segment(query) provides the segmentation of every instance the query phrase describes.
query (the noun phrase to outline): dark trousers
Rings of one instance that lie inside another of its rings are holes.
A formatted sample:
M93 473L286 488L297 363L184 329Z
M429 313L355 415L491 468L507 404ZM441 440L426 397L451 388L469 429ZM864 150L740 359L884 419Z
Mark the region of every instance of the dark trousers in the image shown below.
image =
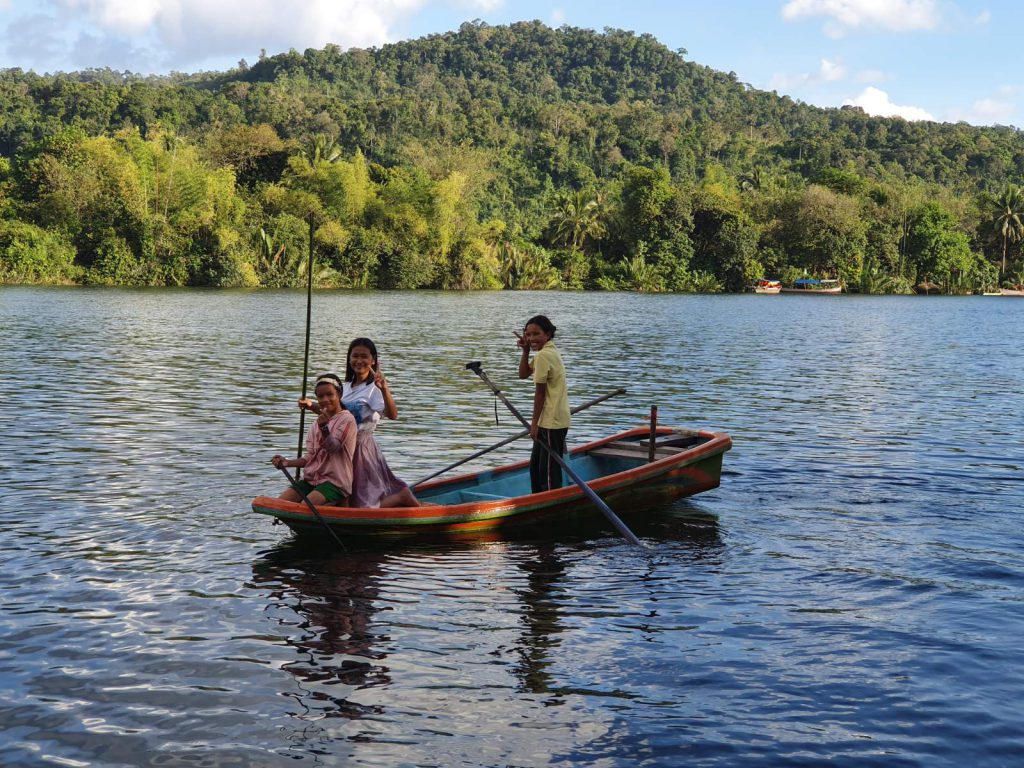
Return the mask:
M533 445L530 461L530 474L532 493L563 487L563 481L562 468L555 459L551 458L549 451L540 445L547 446L554 453L561 457L565 451L568 428L560 429L551 429L539 428L537 441Z

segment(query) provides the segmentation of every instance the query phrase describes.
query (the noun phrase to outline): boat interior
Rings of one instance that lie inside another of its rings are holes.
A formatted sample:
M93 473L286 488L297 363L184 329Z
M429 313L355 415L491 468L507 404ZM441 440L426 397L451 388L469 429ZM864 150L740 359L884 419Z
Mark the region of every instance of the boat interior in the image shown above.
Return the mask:
M528 464L510 469L487 470L469 477L416 490L417 497L425 504L449 505L473 502L503 500L531 494ZM605 443L586 451L574 451L565 457L573 470L587 482L602 477L633 469L650 461L650 442L647 436L639 435L634 437ZM654 459L658 460L689 450L713 439L694 430L678 429L667 435L661 434L655 442ZM572 480L566 476L564 485L572 485Z

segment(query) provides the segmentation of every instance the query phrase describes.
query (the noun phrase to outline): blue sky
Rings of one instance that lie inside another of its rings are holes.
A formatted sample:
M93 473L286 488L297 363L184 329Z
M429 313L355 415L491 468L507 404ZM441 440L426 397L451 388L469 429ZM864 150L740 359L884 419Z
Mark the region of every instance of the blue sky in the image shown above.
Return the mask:
M345 48L373 46L455 29L463 22L478 19L494 25L535 18L555 27L564 24L598 30L611 27L651 34L672 49L685 49L690 60L736 75L742 82L821 106L857 104L870 113L984 125L1024 125L1024 71L1017 53L1024 24L1024 4L1009 0L701 0L628 0L614 3L580 0L553 2L498 0L0 0L0 66L47 72L105 67L142 73L228 69L243 58L254 62L262 49L269 54L335 43Z

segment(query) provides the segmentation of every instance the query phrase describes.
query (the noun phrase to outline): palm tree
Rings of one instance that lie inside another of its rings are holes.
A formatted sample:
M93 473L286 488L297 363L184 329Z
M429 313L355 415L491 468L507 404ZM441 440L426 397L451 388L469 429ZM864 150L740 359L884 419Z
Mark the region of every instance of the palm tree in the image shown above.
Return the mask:
M299 147L299 153L309 164L314 170L319 162L335 163L342 159L343 155L342 149L330 135L318 134Z
M501 277L503 288L517 290L546 290L558 288L560 284L559 272L550 264L546 251L536 246L505 241L499 244L499 255L502 264Z
M605 235L600 199L581 191L576 191L563 196L560 200L551 222L555 241L575 251L581 250L586 239L598 240Z
M1018 186L1007 184L998 196L992 198L991 203L995 216L993 220L993 227L1002 239L1002 261L1000 273L1000 280L1005 275L1008 243L1019 241L1024 233L1024 191Z

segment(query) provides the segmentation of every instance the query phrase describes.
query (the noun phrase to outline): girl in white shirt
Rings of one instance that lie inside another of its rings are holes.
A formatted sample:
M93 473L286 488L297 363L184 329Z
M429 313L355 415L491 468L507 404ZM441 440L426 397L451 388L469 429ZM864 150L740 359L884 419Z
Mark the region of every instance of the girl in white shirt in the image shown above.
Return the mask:
M358 425L357 444L353 462L353 485L348 504L352 507L381 507L420 506L419 502L405 482L396 477L388 465L374 437L374 430L382 414L391 420L397 418L398 411L386 379L380 369L376 347L370 339L361 337L353 340L349 346L346 359L346 370L341 400L342 404L354 417ZM300 400L300 406L315 411L317 406L312 400Z

